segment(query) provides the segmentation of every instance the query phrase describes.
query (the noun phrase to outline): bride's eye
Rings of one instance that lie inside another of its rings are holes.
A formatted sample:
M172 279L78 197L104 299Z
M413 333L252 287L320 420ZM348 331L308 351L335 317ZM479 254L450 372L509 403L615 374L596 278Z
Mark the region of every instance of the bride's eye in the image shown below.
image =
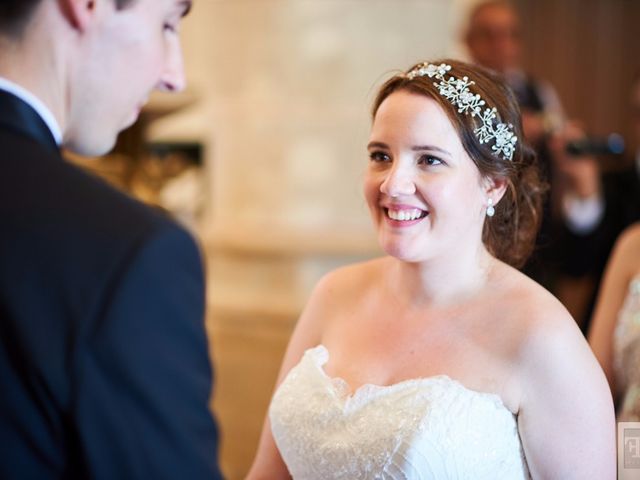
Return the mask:
M422 155L418 160L418 164L423 165L430 166L434 166L444 164L444 162L440 159L432 155Z
M390 157L387 153L380 151L374 151L369 154L369 156L371 161L381 163L388 162L392 159Z

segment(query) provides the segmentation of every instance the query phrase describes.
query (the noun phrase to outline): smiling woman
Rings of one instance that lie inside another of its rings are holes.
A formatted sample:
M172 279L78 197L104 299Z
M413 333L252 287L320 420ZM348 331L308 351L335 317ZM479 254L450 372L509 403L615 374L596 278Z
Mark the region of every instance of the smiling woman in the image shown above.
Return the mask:
M417 74L424 65L418 64L409 70L410 74L394 76L382 86L373 106L374 126L377 113L391 94L403 92L407 104L429 101L433 103L445 114L453 131L447 132L459 138L464 151L472 161L481 177L495 179L505 186L504 196L500 199L490 197L491 205L487 205L488 212L493 214L484 222L482 235L484 244L494 256L515 267L522 266L531 253L540 224L542 202L547 186L540 178L534 152L522 142L523 137L519 109L515 98L509 89L491 73L477 66L472 67L449 59L446 64L451 66L457 77L456 81L471 77L472 90L485 105L481 109L496 108L503 125L508 125L518 142L510 157L496 154L496 146L501 139L486 141L476 132L483 127L482 115L460 115L460 106L441 94L435 75ZM435 155L422 158L431 168L436 162L440 166L450 153L437 146L443 138L439 137L430 145L411 145L412 151ZM431 125L425 124L420 126L422 132L434 132ZM373 141L368 148L385 147L384 143ZM379 161L379 153L372 151L372 160ZM443 62L433 62L437 66Z
M283 478L490 479L560 478L565 479L613 479L615 471L614 424L612 402L604 376L572 318L549 293L509 265L524 261L538 225L541 190L533 157L521 141L520 116L511 94L499 79L476 67L448 60L417 65L385 83L375 102L364 191L380 243L388 256L333 271L320 281L299 320L285 356L250 479Z

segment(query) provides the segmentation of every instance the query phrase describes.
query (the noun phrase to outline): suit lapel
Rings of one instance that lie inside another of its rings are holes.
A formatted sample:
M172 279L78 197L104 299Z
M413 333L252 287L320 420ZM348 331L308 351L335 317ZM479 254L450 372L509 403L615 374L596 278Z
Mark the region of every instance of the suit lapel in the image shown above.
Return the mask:
M56 152L60 150L51 132L45 122L33 108L19 98L8 92L0 90L0 128L11 130L17 133L25 135L31 138L46 147L55 150Z

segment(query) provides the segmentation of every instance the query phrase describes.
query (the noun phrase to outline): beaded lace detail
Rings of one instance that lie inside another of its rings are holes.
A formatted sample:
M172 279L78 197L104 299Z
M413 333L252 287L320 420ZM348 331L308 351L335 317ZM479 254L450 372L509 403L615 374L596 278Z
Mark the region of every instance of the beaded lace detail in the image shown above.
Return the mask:
M640 274L631 280L623 306L620 311L614 333L613 354L616 390L621 401L618 408L618 421L640 421Z
M344 379L327 377L323 369L329 355L326 348L321 345L306 351L300 363L291 370L274 395L269 412L274 439L294 480L357 479L411 480L434 479L442 480L455 479L517 480L530 478L524 458L514 414L508 410L497 395L472 391L445 375L404 381L390 386L364 385L352 393Z

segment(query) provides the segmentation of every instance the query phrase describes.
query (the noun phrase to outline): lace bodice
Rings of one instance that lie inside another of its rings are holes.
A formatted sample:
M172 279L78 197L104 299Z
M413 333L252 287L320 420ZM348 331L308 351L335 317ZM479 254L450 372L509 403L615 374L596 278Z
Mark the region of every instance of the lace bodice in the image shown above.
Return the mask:
M629 284L627 295L620 311L614 333L613 346L613 360L616 390L621 401L618 410L618 420L623 421L640 421L640 275L636 275Z
M360 479L411 480L432 479L506 479L513 480L529 478L518 433L516 419L497 395L472 391L445 375L404 381L390 386L363 385L351 395L345 380L327 377L323 369L329 355L326 348L321 345L306 351L299 364L292 369L274 395L269 411L273 437L294 480Z

